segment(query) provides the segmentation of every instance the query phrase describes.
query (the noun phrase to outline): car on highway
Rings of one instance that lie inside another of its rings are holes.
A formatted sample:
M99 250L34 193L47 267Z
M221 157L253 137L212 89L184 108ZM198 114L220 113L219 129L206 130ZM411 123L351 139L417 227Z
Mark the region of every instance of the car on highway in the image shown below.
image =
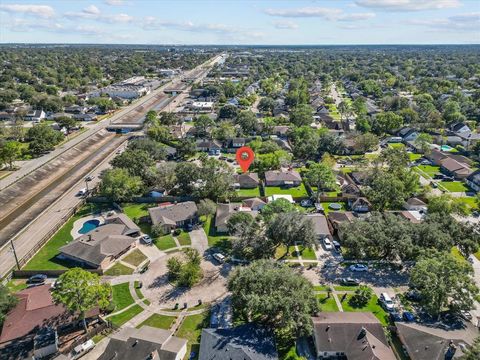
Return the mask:
M27 284L41 284L45 283L46 279L47 279L47 275L43 274L36 274L27 279Z
M87 190L86 188L82 188L78 191L77 196L85 196L87 194Z
M144 234L146 235L144 235L140 237L140 241L147 245L152 245L153 243L153 242L152 238L148 235Z
M348 286L356 286L360 285L360 281L357 280L352 278L342 278L338 280L341 285Z
M332 242L327 238L326 237L323 241L325 249L328 250L332 250L333 248Z
M363 264L352 264L354 265L350 265L349 270L351 271L360 272L364 272L368 271L368 266Z
M93 180L94 178L94 176L93 175L89 175L85 178L85 182L86 180L88 182Z

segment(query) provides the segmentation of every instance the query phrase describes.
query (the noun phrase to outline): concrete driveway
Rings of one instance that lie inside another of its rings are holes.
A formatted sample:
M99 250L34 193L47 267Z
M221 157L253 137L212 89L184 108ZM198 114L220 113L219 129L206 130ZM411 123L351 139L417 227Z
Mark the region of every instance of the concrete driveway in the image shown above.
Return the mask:
M196 229L191 231L190 233L191 243L192 248L196 249L199 253L203 256L205 252L208 248L208 239L206 234L203 228L199 228L201 229Z

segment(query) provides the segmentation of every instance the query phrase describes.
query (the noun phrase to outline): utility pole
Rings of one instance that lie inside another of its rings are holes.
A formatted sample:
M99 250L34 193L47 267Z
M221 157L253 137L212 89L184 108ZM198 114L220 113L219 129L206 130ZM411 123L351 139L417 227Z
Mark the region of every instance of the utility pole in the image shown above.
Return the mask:
M16 252L13 242L13 241L14 240L10 239L10 243L11 245L12 251L14 255L18 271L19 269L20 271L20 266L18 258Z

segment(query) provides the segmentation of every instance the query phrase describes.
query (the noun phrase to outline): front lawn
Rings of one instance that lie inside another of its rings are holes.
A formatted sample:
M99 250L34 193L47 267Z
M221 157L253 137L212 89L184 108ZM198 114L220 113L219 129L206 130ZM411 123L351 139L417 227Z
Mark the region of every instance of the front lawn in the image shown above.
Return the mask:
M131 268L125 265L118 262L104 272L104 275L111 276L130 275L135 271Z
M258 187L250 189L237 189L236 192L239 197L259 197L260 195L260 191Z
M425 165L419 165L413 168L416 169L422 175L426 174L432 178L437 174L441 173L440 172L440 168L439 166Z
M199 348L201 333L203 328L209 328L209 313L208 311L202 314L186 316L177 331L175 336L189 340L188 341L188 345L187 356L192 352L196 353L195 359L198 359Z
M132 265L136 267L143 263L147 258L139 249L135 249L132 251L125 257L121 260Z
M304 247L300 245L298 246L299 252L299 253L295 255L299 255L305 260L317 260L317 258L315 252L312 248L304 248Z
M465 184L462 182L457 181L449 182L442 181L438 184L447 190L451 192L466 192L470 191L469 187Z
M388 143L388 147L395 149L397 148L401 148L401 149L405 148L405 145L402 143Z
M177 246L173 237L170 233L166 235L162 236L154 240L154 244L161 250L165 250L173 248Z
M113 316L106 318L110 321L115 325L119 327L121 326L143 311L143 308L139 305L135 305L123 312Z
M422 154L408 153L409 157L409 159L411 162L415 161L419 159L423 156Z
M306 190L305 186L302 182L299 186L295 187L286 187L270 186L266 186L265 189L265 196L278 195L290 195L295 198L306 197L308 197L308 194Z
M129 283L127 282L112 286L112 301L115 305L114 312L120 311L120 310L125 308L134 303L134 300L130 293L129 287Z
M343 310L347 312L371 312L378 318L382 325L387 326L389 322L389 316L381 306L378 301L378 297L375 295L373 295L369 302L365 306L361 307L354 307L350 305L350 300L353 296L353 294L347 294L346 298L342 303ZM343 295L338 294L340 301Z
M177 236L178 242L179 240L180 245L184 246L191 245L191 241L190 236L188 232L182 230L182 232Z
M317 297L320 307L321 312L335 312L339 311L338 307L332 294L331 293L329 298L327 294L318 294Z
M154 314L137 326L137 328L141 328L143 326L149 326L162 329L166 329L166 330L170 329L176 318L175 316L167 316L158 314Z

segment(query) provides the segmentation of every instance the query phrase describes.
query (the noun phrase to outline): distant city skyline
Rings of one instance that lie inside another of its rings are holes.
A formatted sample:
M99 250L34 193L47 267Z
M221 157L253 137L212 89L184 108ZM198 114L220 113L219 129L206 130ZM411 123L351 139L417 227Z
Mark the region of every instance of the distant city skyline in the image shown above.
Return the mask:
M0 43L91 43L114 44L164 44L273 45L410 44L480 44L480 0L386 0L270 1L238 0L234 1L208 0L145 1L125 0L68 1L0 0Z

